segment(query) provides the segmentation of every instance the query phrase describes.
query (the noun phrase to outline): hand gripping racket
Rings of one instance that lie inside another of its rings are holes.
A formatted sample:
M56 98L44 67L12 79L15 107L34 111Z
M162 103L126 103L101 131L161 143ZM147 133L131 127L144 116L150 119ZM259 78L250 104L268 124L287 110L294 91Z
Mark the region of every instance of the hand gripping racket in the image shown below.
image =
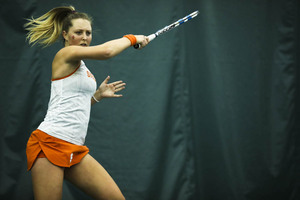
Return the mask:
M167 32L176 27L186 22L195 17L199 14L199 12L198 10L184 17L169 25L164 27L164 28L161 29L154 33L149 35L148 38L149 38L149 42L153 40L157 37L161 35L166 32ZM137 49L140 48L140 44L135 44L134 47L135 48Z

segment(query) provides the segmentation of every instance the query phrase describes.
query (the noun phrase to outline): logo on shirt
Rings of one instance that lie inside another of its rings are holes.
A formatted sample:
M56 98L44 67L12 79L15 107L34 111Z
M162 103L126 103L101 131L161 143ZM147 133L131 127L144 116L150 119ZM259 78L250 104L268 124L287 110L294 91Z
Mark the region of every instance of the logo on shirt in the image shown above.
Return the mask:
M87 76L95 80L96 81L95 77L94 76L91 72L87 70L86 73L87 71Z

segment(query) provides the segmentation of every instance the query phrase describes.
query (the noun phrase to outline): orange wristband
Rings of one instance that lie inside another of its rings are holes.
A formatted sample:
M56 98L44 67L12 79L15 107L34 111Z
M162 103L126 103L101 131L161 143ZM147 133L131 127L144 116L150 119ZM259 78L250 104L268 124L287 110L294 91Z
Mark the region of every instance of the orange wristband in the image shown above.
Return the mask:
M125 37L129 39L131 43L131 46L134 46L137 42L136 37L135 36L131 34L127 34L127 35L122 36Z

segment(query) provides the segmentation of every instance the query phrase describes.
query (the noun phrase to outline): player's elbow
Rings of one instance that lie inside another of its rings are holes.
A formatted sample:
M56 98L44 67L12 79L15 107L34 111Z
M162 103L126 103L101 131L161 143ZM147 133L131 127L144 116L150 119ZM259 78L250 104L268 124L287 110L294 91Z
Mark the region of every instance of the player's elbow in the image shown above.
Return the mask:
M101 57L103 58L101 59L107 60L105 59L109 59L113 57L114 57L114 52L113 48L109 47L105 48L105 49L102 53Z

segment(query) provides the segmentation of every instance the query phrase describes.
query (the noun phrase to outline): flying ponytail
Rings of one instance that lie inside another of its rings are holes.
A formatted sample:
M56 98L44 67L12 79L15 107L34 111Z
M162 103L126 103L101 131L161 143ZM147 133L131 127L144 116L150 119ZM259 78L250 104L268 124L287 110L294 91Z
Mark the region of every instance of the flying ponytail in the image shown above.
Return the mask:
M81 18L89 20L92 24L92 19L88 15L84 13L80 13L76 12L74 6L66 6L62 7L58 7L54 8L42 16L35 19L34 18L28 19L28 22L24 26L28 33L26 39L30 42L28 43L34 45L38 43L45 47L50 45L56 42L61 35L64 29L67 33L72 24L71 20L74 19Z

